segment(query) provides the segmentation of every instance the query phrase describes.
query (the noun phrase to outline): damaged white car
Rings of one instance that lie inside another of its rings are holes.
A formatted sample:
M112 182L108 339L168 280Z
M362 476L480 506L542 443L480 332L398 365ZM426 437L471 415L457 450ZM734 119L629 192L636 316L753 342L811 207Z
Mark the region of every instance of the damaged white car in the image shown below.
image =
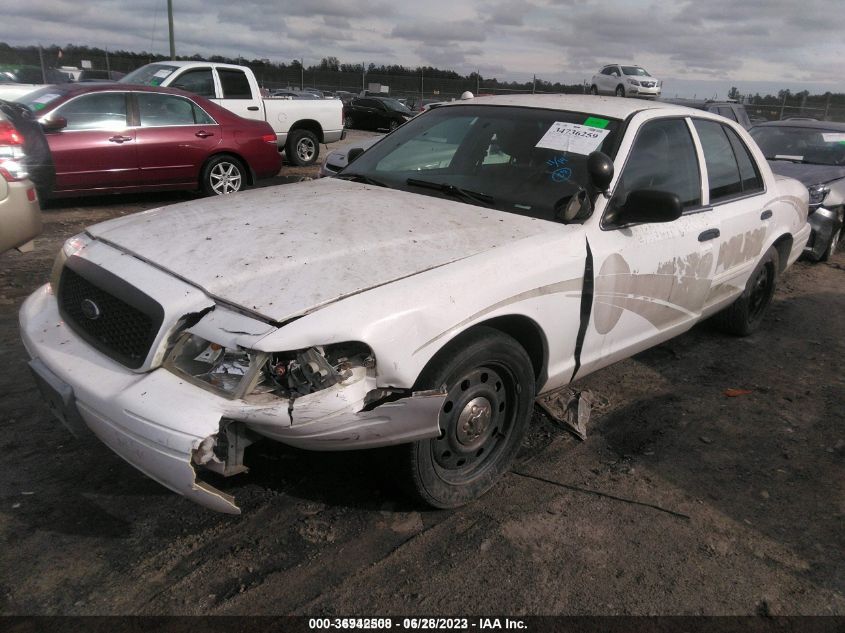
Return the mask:
M406 123L332 178L183 203L105 222L67 241L57 258L51 282L34 293L21 308L20 323L34 374L54 412L71 428L90 429L122 458L167 487L217 511L238 513L234 499L203 480L207 470L227 475L245 471L243 447L261 437L312 450L342 450L403 444L404 476L421 499L436 507L454 507L482 495L509 466L528 423L535 397L685 331L701 319L715 314L730 331L746 335L759 324L780 274L799 256L808 238L807 189L795 180L774 176L757 147L740 126L702 111L636 100L548 95L480 98L444 105Z

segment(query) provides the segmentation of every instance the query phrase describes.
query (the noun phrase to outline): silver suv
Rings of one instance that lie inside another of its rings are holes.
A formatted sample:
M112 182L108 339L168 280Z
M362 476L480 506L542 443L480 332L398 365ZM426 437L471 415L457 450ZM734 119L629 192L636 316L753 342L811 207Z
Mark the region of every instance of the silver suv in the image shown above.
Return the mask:
M614 94L621 97L629 96L655 98L660 97L662 86L662 81L652 76L642 67L631 65L610 64L605 66L592 78L590 92L595 95L604 94Z

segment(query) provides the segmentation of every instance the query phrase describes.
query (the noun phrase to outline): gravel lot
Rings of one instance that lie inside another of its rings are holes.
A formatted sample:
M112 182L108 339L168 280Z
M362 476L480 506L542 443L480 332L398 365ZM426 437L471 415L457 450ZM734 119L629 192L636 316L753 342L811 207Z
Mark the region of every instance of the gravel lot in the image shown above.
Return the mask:
M64 239L94 222L190 198L190 193L63 200L45 211L46 227L33 252L0 254L0 448L4 457L0 477L0 614L479 614L845 614L845 398L843 318L845 311L845 252L824 265L799 262L783 280L761 332L744 340L721 335L705 322L683 336L578 382L600 400L586 442L575 440L537 409L517 465L486 497L458 511L430 511L411 506L391 485L389 450L320 455L263 443L252 448L252 472L223 482L245 511L241 517L219 516L173 494L123 462L100 443L75 441L47 412L29 374L17 327L17 311L25 297L48 279L53 257ZM316 170L285 168L281 175L309 175ZM729 388L748 389L752 393L727 398ZM353 131L350 140L370 135Z

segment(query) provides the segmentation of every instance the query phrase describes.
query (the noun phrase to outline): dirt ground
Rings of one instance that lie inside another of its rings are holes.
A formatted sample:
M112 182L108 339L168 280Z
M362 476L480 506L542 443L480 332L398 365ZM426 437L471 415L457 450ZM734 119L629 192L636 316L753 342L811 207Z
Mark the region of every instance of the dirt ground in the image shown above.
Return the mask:
M320 455L259 443L249 456L254 470L220 484L236 496L244 512L240 518L216 514L181 498L139 473L99 443L76 441L49 415L28 372L16 314L25 297L49 278L52 260L62 241L94 222L189 198L189 193L65 200L45 211L46 227L33 252L0 254L0 540L0 614L443 614L845 614L845 397L843 319L845 312L845 251L826 264L798 263L782 281L761 332L742 340L722 335L705 322L678 338L578 382L598 399L587 440L580 443L537 409L518 462L489 495L457 511L425 511L409 504L391 484L390 461L384 451ZM726 397L726 389L750 390L746 395Z

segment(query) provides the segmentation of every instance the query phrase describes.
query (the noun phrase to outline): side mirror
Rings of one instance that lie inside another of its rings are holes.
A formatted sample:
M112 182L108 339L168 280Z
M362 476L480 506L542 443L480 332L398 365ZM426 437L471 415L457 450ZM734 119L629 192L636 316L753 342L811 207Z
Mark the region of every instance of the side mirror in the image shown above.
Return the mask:
M591 182L596 189L602 193L607 193L614 174L614 165L612 160L605 154L599 151L595 151L590 153L587 159L587 171Z
M608 214L606 219L614 224L621 225L633 223L654 223L671 222L681 217L683 209L679 196L671 192L655 190L635 190L629 194L624 206L617 208L614 213Z
M58 117L52 117L41 121L41 125L43 130L48 133L57 132L67 127L68 123L64 117L56 116Z
M364 148L356 147L349 150L347 154L347 161L349 165L357 158L364 153Z

